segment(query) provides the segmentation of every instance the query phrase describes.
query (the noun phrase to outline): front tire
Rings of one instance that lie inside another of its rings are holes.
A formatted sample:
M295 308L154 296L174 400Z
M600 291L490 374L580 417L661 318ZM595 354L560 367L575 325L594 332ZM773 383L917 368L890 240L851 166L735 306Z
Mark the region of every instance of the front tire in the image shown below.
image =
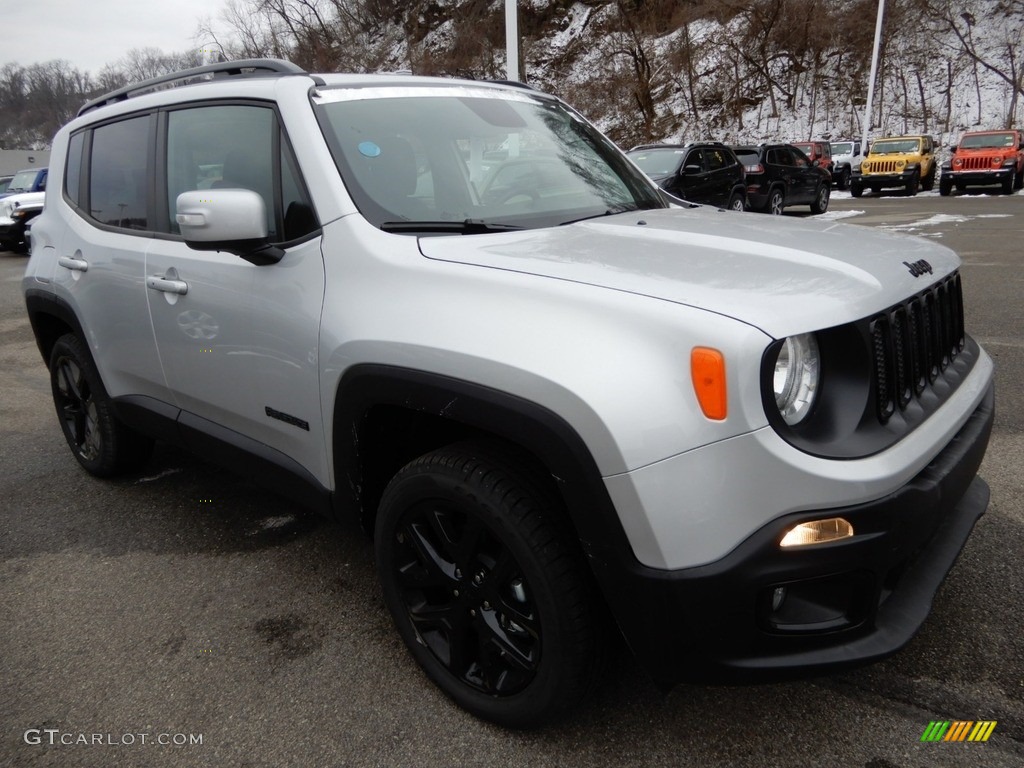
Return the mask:
M1002 185L1002 194L1013 194L1015 182L1015 175L1017 175L1012 173L1003 180Z
M932 191L934 187L936 172L934 163L931 168L924 178L921 186L923 191Z
M739 194L733 194L730 199L727 206L727 210L739 212L745 211L745 202L743 196Z
M915 171L906 183L905 190L905 194L908 196L916 196L920 183L920 176L919 171Z
M850 190L852 198L859 198L862 196L864 188L860 185L856 183L851 183Z
M479 717L508 727L523 728L552 722L578 704L595 678L603 655L604 638L595 593L583 555L562 529L559 503L537 474L484 444L466 443L429 453L405 466L388 484L381 501L375 527L376 560L384 598L405 644L428 677L460 706Z
M99 477L108 477L139 469L149 460L153 449L153 441L129 429L118 420L91 356L83 343L72 333L59 338L52 349L50 359L51 387L55 406L64 436L76 459L89 473Z
M939 190L940 196L950 196L952 192L953 186L953 182L944 177L941 177L939 183Z

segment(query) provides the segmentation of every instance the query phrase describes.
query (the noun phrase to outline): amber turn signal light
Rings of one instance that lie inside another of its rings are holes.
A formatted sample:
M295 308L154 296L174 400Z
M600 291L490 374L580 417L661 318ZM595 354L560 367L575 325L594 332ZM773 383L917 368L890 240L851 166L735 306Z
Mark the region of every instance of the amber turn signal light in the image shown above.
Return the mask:
M727 386L724 355L717 349L701 347L694 347L691 352L691 376L697 399L704 414L709 419L723 421L727 416Z

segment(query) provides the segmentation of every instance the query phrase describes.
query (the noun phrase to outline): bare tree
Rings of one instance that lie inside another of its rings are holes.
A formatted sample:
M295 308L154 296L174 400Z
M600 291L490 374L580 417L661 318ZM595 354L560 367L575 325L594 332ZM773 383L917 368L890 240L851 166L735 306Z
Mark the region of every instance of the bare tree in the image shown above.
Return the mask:
M987 34L983 41L975 39L973 29L979 20L969 11L964 9L961 3L950 0L924 0L924 5L928 14L937 21L939 27L952 33L960 43L961 49L975 67L979 66L1004 82L1011 94L1010 103L1004 118L1004 127L1009 128L1014 124L1019 97L1024 96L1024 69L1021 65L1021 59L1024 52L1024 0L992 0L986 10L989 17L999 20L999 38L994 40ZM979 83L976 94L980 111L981 94ZM982 122L979 110L978 123ZM976 85L979 80L975 74Z

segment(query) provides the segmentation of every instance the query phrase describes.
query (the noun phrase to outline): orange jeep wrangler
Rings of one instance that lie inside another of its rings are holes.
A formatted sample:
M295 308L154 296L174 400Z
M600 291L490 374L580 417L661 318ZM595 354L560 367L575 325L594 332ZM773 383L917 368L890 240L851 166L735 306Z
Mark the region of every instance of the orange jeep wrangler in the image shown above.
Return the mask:
M968 132L963 134L958 146L952 148L954 153L952 159L943 163L939 186L940 195L949 196L954 188L959 192L970 186L1001 185L1002 193L1009 194L1024 187L1024 134L1019 130Z

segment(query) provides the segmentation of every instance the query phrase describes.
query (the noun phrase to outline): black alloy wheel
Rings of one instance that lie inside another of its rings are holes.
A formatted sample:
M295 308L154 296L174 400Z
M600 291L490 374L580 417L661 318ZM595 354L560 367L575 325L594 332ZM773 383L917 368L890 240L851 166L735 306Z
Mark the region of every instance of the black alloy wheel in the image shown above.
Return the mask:
M378 571L386 602L405 643L426 674L459 705L478 716L510 727L529 727L559 718L579 701L593 681L603 652L601 628L589 574L577 547L571 545L558 519L557 503L532 474L471 442L433 452L410 463L391 480L381 500L375 532Z
M52 350L50 359L51 387L55 406L62 430L68 444L79 463L91 474L102 477L111 476L140 468L151 457L153 442L129 429L118 421L88 350L76 336L69 334L57 340Z

